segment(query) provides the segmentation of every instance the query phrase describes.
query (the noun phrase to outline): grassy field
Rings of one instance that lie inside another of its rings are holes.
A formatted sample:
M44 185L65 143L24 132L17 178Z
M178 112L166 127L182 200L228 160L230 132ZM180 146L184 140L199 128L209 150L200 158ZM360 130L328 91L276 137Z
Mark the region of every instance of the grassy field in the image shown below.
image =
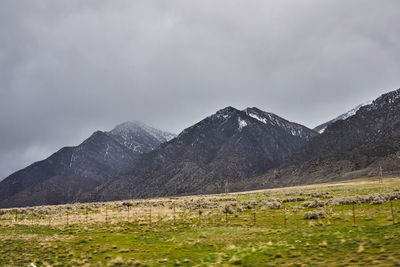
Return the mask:
M400 218L400 178L385 178L381 184L375 177L332 184L324 184L219 195L96 203L0 210L0 266L28 266L32 263L37 266L223 266L243 265L249 266L400 266L400 226L397 222Z

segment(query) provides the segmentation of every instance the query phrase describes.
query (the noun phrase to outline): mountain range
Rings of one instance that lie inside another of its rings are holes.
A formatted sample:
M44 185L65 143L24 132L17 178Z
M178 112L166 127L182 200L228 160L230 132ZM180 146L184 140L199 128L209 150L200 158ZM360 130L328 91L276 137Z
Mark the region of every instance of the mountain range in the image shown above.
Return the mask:
M364 176L374 176L378 174L378 169L382 167L386 174L400 174L400 89L382 95L372 102L359 105L350 111L313 129L286 120L272 113L263 111L254 107L241 110L229 107L220 110L181 132L178 136L155 129L138 122L130 122L119 125L109 132L96 132L77 147L65 147L45 160L34 164L9 176L0 183L0 207L25 206L47 204L56 204L77 201L96 201L179 195L216 193L332 181Z
M274 114L265 112L255 108L248 108L242 111L231 107L227 107L206 118L193 126L184 130L178 137L162 145L154 151L140 156L131 170L101 186L90 196L89 200L125 199L129 198L148 197L171 195L204 194L223 192L226 183L241 189L245 189L249 186L245 181L250 177L257 176L282 163L295 151L318 133L304 126L290 122Z
M80 195L89 191L113 178L122 171L128 168L139 155L151 151L161 144L175 137L175 135L155 129L139 122L127 122L117 126L112 130L108 132L96 131L80 145L73 147L64 147L46 159L35 163L23 169L12 174L0 183L0 207L41 205L46 204L57 204L70 202L78 200Z

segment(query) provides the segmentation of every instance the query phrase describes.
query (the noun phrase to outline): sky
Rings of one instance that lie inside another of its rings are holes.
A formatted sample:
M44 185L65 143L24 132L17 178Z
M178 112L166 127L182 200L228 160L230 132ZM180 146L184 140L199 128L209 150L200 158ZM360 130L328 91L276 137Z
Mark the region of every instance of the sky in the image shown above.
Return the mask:
M109 130L123 121L138 120L160 129L176 133L227 106L239 108L257 107L312 128L366 101L374 99L383 93L400 88L400 0L367 1L363 0L164 0L120 0L116 1L90 0L18 0L0 0L0 180L15 171L48 156L64 146L78 145L95 130Z

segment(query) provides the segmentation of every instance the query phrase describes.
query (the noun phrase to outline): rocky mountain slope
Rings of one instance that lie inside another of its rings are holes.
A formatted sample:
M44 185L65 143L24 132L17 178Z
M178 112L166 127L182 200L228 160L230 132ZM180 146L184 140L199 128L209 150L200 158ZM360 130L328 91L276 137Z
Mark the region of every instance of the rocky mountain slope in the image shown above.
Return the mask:
M383 167L384 175L400 174L400 89L382 95L369 105L363 106L353 115L344 120L339 120L328 126L322 134L314 138L307 144L293 155L286 163L276 170L260 178L266 186L277 186L293 184L300 184L339 180L370 175L375 176L379 174L379 168Z
M245 190L247 186L246 180L250 177L259 175L281 163L318 133L298 124L290 122L273 114L262 111L256 108L251 108L241 111L231 107L227 107L208 117L191 127L186 129L176 138L162 145L154 151L141 155L132 170L112 180L97 188L90 196L86 196L85 200L108 200L156 196L212 193L224 191L227 184L231 190Z
M16 172L0 182L0 207L23 206L64 203L74 201L82 194L91 190L114 177L132 165L132 163L140 154L148 152L174 137L175 135L154 129L139 122L128 122L119 125L109 132L97 131L81 144L75 147L65 147L44 160L35 163L22 170Z
M368 101L359 105L347 112L335 118L316 127L313 130L319 133L323 133L329 125L333 124L335 122L340 120L344 120L356 114L356 113L360 108L364 106L369 105L373 102L372 101Z

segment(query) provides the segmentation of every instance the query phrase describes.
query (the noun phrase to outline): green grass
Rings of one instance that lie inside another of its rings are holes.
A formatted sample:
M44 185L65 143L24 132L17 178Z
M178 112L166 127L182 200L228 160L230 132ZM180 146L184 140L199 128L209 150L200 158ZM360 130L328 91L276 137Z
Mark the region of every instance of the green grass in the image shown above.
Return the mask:
M278 266L400 266L400 224L391 221L391 209L389 200L379 205L364 203L355 205L355 214L356 224L353 225L352 205L324 206L325 218L313 220L307 220L303 218L305 212L316 210L315 208L301 208L302 201L284 203L286 210L265 208L261 203L264 199L274 198L282 200L289 197L302 196L308 201L315 199L325 202L336 197L395 192L400 188L400 178L386 179L383 184L361 180L331 186L323 185L251 192L239 195L233 194L219 196L178 198L182 207L176 217L176 223L170 218L158 219L155 214L151 227L148 222L148 218L134 218L131 223L122 220L112 224L101 221L87 224L77 223L70 225L38 225L40 218L34 218L34 224L22 221L16 223L12 221L13 216L4 213L0 230L0 266L27 266L31 263L41 266L161 266ZM218 203L212 209L204 208L201 217L191 203L200 199L204 203ZM232 208L233 214L224 214L218 207L226 203L236 203ZM392 200L396 220L400 218L400 200ZM247 209L243 202L257 200L255 217L252 209ZM242 206L243 211L237 211L237 206ZM311 195L323 192L321 197ZM325 194L331 196L325 199Z

